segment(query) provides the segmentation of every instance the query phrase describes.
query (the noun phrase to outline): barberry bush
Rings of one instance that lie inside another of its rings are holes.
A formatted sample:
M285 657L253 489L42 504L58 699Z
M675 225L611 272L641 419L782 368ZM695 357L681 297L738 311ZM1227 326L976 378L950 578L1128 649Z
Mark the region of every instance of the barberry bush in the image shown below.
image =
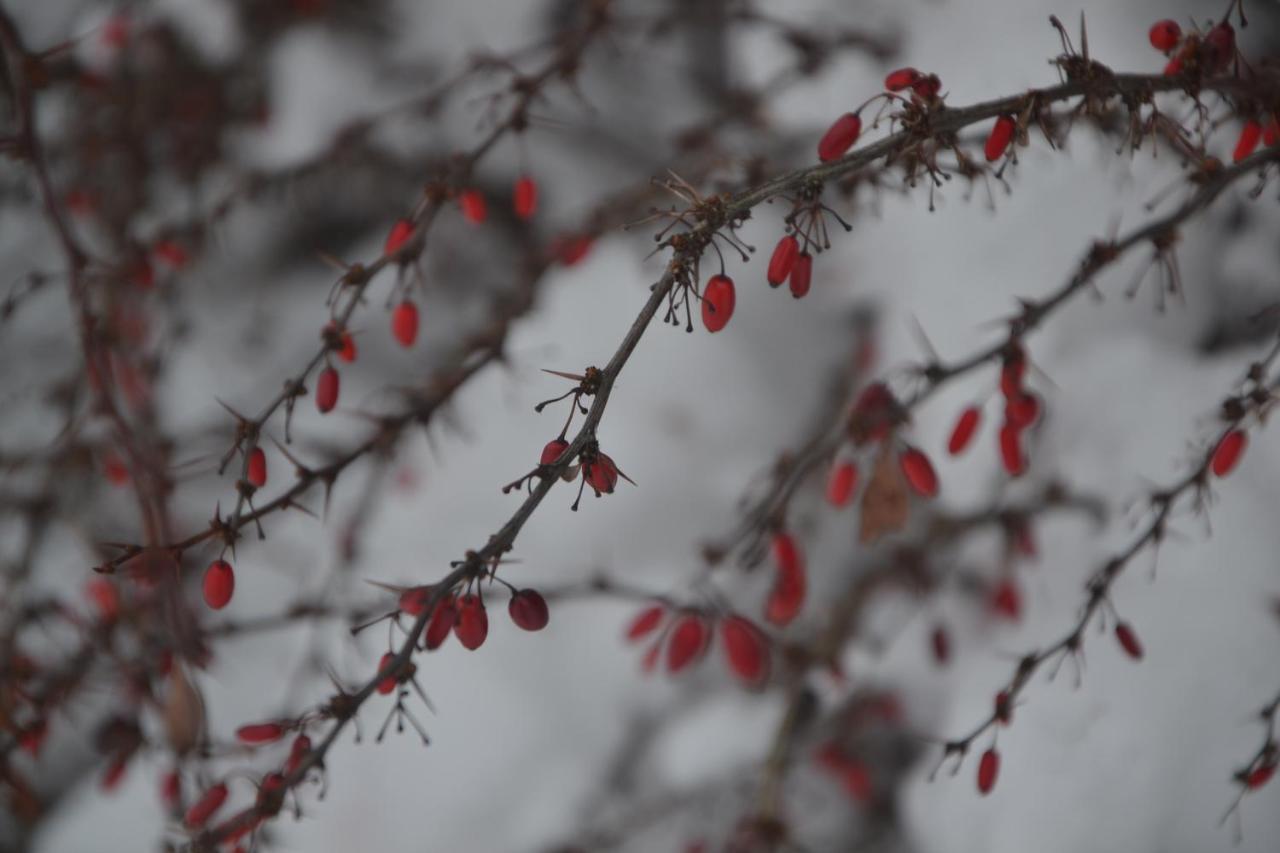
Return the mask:
M1276 849L1280 839L1274 772L1280 761L1280 615L1273 540L1280 456L1268 427L1280 377L1280 12L1270 3L886 3L576 0L524 4L226 0L203 3L0 3L3 300L0 304L0 849L7 850L939 850Z

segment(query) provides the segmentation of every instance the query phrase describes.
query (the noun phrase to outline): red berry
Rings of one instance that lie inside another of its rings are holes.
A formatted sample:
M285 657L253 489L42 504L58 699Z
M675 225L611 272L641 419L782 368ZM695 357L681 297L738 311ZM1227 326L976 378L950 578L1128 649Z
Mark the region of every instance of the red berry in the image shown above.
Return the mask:
M1271 779L1275 772L1276 768L1276 763L1267 763L1259 766L1248 773L1245 778L1245 784L1248 789L1255 790L1261 788Z
M459 202L463 216L469 222L473 224L482 224L487 217L487 205L485 197L478 190L470 189L462 192L459 196Z
M432 593L432 587L423 585L406 588L399 595L397 605L400 611L411 616L418 616L424 611Z
M416 339L419 326L419 314L416 304L406 299L396 306L392 314L391 322L393 335L398 342L405 348L412 347Z
M625 636L628 641L635 642L647 636L657 629L665 617L666 608L659 604L648 607L636 615L628 626Z
M1256 121L1251 119L1245 122L1233 153L1233 162L1237 163L1251 155L1257 147L1262 135L1262 126Z
M488 626L487 614L482 598L473 594L467 594L460 597L457 602L457 617L453 627L454 633L465 648L475 650L483 644L487 636Z
M295 772L302 762L310 752L312 744L310 738L305 734L299 734L292 743L289 756L284 766L284 771L286 775L290 775Z
M1127 623L1119 622L1115 628L1115 635L1117 640L1128 655L1135 660L1141 660L1143 656L1143 649L1134 631Z
M250 452L247 463L246 476L249 483L256 487L261 488L267 484L267 465L265 453L261 447L254 447Z
M216 610L221 609L227 605L231 599L234 591L235 581L233 568L228 562L222 559L217 559L209 564L203 578L203 594L206 604L211 608Z
M988 794L993 788L999 772L1000 758L995 748L991 746L981 757L979 764L977 779L978 790L984 795Z
M537 201L537 186L534 180L528 176L522 176L516 181L513 192L513 208L517 217L523 220L529 220L535 212Z
M390 666L395 657L394 653L386 652L379 661L378 674L384 676L379 681L376 688L378 693L384 695L388 695L394 692L397 686L397 679L395 675L390 673Z
M680 672L700 657L706 649L710 636L704 618L698 612L686 612L674 623L667 646L667 670L674 674Z
M560 263L567 267L572 267L584 259L592 247L594 238L585 235L557 238L553 244L552 251Z
M829 503L836 507L845 507L850 501L856 488L858 476L858 469L852 461L845 460L835 465L832 469L827 483L826 496Z
M861 120L859 115L855 113L846 113L838 118L825 133L818 143L818 155L821 162L828 162L840 158L855 144L859 136L861 128Z
M941 81L937 74L931 74L920 76L911 84L912 91L919 98L927 101L936 97L940 91L941 87Z
M806 595L807 581L803 555L798 544L788 532L774 533L772 548L777 570L777 574L774 585L766 602L765 617L772 624L783 627L790 623L800 611Z
M348 332L344 330L340 335L341 347L337 350L339 359L347 363L351 363L355 361L357 357L357 351L353 336Z
M1263 144L1267 146L1273 146L1280 142L1280 119L1273 115L1269 122L1265 126L1263 132Z
M603 494L611 494L615 489L619 475L616 465L610 457L603 453L597 453L593 459L583 463L583 475L588 483L598 495Z
M187 810L183 821L188 829L197 829L203 827L212 816L225 802L228 796L227 786L223 783L219 783L211 788Z
M395 222L384 244L384 255L393 256L403 248L413 234L415 228L411 220L401 218Z
M777 287L790 275L799 253L799 244L795 236L789 234L781 238L774 250L767 269L767 280L771 287Z
M1183 61L1181 56L1175 56L1169 60L1162 72L1164 76L1175 76L1181 73L1183 69Z
M1027 361L1025 351L1019 343L1013 343L1005 354L1002 361L1000 381L1000 391L1007 399L1016 397L1022 393L1022 387L1027 367Z
M513 595L509 603L509 614L513 622L519 627L527 631L539 631L546 627L549 621L549 613L546 601L538 592L532 589L523 589Z
M285 727L278 723L261 723L257 724L247 724L237 729L236 736L240 741L249 744L261 744L273 742L283 737L286 732Z
M317 379L316 402L317 409L321 414L325 414L332 410L336 405L339 393L340 378L337 370L330 366L321 371Z
M950 635L943 626L939 625L934 627L930 637L932 651L935 662L939 665L944 665L949 661L951 648L950 647Z
M749 686L757 686L767 679L769 671L769 659L767 641L759 629L746 618L736 615L730 615L720 622L720 634L729 666L734 675Z
M1030 392L1023 391L1006 398L1005 417L1008 424L1016 429L1021 430L1031 425L1038 419L1041 408L1039 397Z
M1222 71L1229 65L1235 54L1235 36L1234 29L1229 22L1223 21L1212 28L1206 35L1203 42L1205 60L1209 68L1214 71Z
M1011 579L1005 579L998 584L991 597L991 606L995 613L1011 621L1018 621L1020 617L1022 604L1020 591L1015 581Z
M429 651L436 649L445 641L454 627L457 617L456 603L453 595L446 595L437 605L426 631L424 639L424 647Z
M810 289L813 258L808 252L797 255L790 274L789 287L794 298L799 299L806 295Z
M884 87L887 91L894 92L900 91L912 85L921 75L919 71L911 67L906 67L894 71L887 75L884 82Z
M937 495L939 490L939 481L931 463L926 455L916 447L908 446L900 455L899 460L902 471L912 489L922 497L931 498Z
M1221 477L1227 476L1237 465L1247 445L1248 437L1244 431L1239 429L1233 429L1221 439L1213 453L1211 460L1211 469L1214 475Z
M179 243L170 239L166 239L155 244L152 251L157 258L172 269L177 270L186 266L189 261L189 256L185 248Z
M731 278L721 273L710 278L704 287L702 297L702 320L705 328L712 333L722 330L728 323L732 317L736 301L734 284Z
M1149 31L1149 41L1154 48L1162 52L1168 53L1176 47L1181 39L1182 32L1178 23L1169 19L1164 19L1153 24Z
M1027 461L1022 451L1020 442L1021 434L1017 427L1010 423L1006 423L999 431L999 446L1002 463L1007 473L1014 478L1026 472Z
M984 151L987 162L994 162L1003 156L1012 140L1015 128L1014 119L1010 116L1005 115L998 117L986 141Z
M951 455L957 455L965 450L969 445L976 431L980 421L981 411L978 406L972 405L963 410L954 427L948 443L948 450Z
M85 587L86 594L98 610L100 620L105 623L113 622L119 614L120 604L119 592L116 585L111 581L103 577L97 577L90 580Z
M569 446L569 442L562 438L558 438L549 442L545 445L540 458L540 465L551 465L558 459Z

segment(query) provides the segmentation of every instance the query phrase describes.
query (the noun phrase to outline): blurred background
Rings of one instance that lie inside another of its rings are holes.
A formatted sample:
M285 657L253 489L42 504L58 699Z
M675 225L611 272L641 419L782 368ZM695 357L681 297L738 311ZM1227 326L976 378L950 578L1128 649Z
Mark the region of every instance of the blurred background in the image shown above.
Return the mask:
M1253 200L1246 180L1183 229L1177 252L1183 290L1157 311L1155 272L1130 300L1124 293L1151 258L1138 249L1028 339L1032 385L1046 405L1023 478L1008 479L989 423L967 455L944 452L957 412L992 397L997 371L980 370L945 386L914 412L908 439L931 455L943 486L903 533L860 544L857 512L824 502L825 466L799 483L786 520L807 553L810 593L798 619L776 637L773 680L745 691L715 649L685 673L642 672L644 648L623 638L644 597L584 589L595 578L685 603L714 599L757 619L773 570L750 553L707 570L705 547L732 537L775 470L839 407L850 366L874 349L870 375L901 383L931 351L956 360L998 341L1019 300L1061 287L1094 240L1134 229L1175 204L1187 166L1171 148L1122 149L1121 140L1081 121L1060 151L1035 133L1001 177L907 186L893 170L825 197L853 230L835 227L806 299L766 286L764 267L788 206L764 203L739 233L756 257L724 256L738 289L734 321L716 336L655 322L619 379L598 433L603 447L635 482L570 511L575 485L558 485L523 530L502 578L549 594L550 626L525 634L493 604L489 640L474 653L453 642L415 662L435 713L413 706L432 743L407 730L373 741L392 702L375 697L361 710L362 743L346 733L327 758L324 791L312 782L256 840L259 850L486 851L747 849L762 785L775 780L791 849L822 851L1275 851L1280 845L1276 786L1246 796L1235 819L1219 823L1240 789L1231 779L1264 739L1255 713L1280 690L1276 507L1280 441L1264 428L1205 513L1181 512L1161 547L1138 556L1111 596L1146 648L1136 663L1092 625L1080 660L1037 675L997 739L1003 761L996 789L980 797L973 780L978 755L941 764L941 743L980 724L1020 656L1056 640L1074 624L1090 572L1133 539L1148 490L1175 480L1214 432L1216 408L1276 336L1280 218L1274 184ZM434 418L343 472L328 496L318 487L236 546L236 598L219 614L202 607L198 578L215 547L192 548L180 561L188 585L163 624L111 641L52 715L39 750L6 749L0 850L55 852L161 850L186 838L159 791L173 765L158 686L130 686L128 661L157 652L153 636L195 634L208 659L190 667L214 749L181 762L186 795L228 777L235 806L251 804L254 778L280 764L288 742L252 752L233 745L241 723L295 716L373 675L389 640L385 624L351 636L352 620L395 608L395 596L365 582L429 584L501 526L521 500L499 488L531 468L568 408L533 409L570 386L540 368L573 371L607 362L663 269L645 214L681 201L650 182L676 175L704 194L741 188L779 170L813 164L815 143L833 119L881 91L884 74L905 64L940 75L948 106L971 104L1057 82L1055 13L1076 42L1085 19L1090 55L1118 72L1159 73L1166 61L1146 40L1153 20L1219 21L1224 2L771 2L619 0L608 5L609 27L530 105L524 132L505 134L475 162L469 183L489 200L489 219L474 226L448 205L430 226L418 272L381 271L350 321L360 358L343 369L339 408L322 417L304 397L291 419L288 454L310 466L338 457L430 383L505 306L532 300L512 324L503 363L481 369ZM28 49L55 48L36 126L67 215L104 266L90 269L120 355L115 381L149 450L164 463L168 541L199 531L236 501L235 470L218 475L240 414L255 415L316 352L337 274L324 259L376 259L388 231L507 115L512 75L541 68L563 34L592 16L591 3L403 0L171 0L131 3L4 2ZM62 255L24 162L1 164L0 503L6 739L13 740L17 654L52 672L74 656L94 615L90 567L147 536L102 416L91 407ZM875 584L835 653L840 667L783 665L820 632L853 582L888 571L911 582ZM1011 554L1008 527L973 524L950 538L930 524L1035 507L1034 550ZM1276 57L1280 6L1253 1L1238 42L1245 57ZM108 791L101 722L125 714L143 744ZM418 343L406 352L387 332L397 287L422 309ZM273 495L289 482L280 415L263 429ZM522 173L537 177L538 210L528 223L510 213L510 188ZM1210 151L1227 160L1237 131L1212 97ZM992 607L990 593L1012 577L1021 596L1016 620ZM574 264L544 261L579 234L597 235ZM324 615L272 621L296 601L322 602ZM781 775L769 762L786 720L794 724ZM110 581L127 603L141 595L120 575ZM1080 500L1041 512L1054 489ZM1188 118L1188 101L1169 95L1168 114ZM933 653L940 627L950 643L944 664ZM977 150L985 124L960 136ZM6 93L6 136L17 115Z

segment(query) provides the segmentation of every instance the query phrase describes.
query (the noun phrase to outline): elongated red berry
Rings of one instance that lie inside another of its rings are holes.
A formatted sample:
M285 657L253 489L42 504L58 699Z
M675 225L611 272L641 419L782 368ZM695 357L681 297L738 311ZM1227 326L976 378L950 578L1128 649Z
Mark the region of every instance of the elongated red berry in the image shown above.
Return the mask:
M818 142L818 154L820 161L827 162L841 158L856 142L861 132L861 120L859 115L855 113L846 113L839 117L830 127Z
M767 640L761 631L747 619L735 614L727 617L720 622L720 634L729 668L736 677L749 686L757 686L767 679L770 663Z
M803 297L810 291L813 259L809 253L803 252L796 257L789 278L789 288L794 298L798 299Z
M664 605L658 604L646 608L638 613L631 621L626 631L626 639L630 642L635 642L649 635L659 627L665 617L666 609Z
M311 750L312 745L311 740L306 734L300 734L294 740L291 747L289 756L284 766L284 771L287 776L294 773Z
M1170 19L1164 19L1153 24L1149 31L1149 41L1154 48L1165 53L1172 51L1178 44L1181 39L1182 32L1179 23Z
M544 447L540 457L540 465L551 465L558 459L569 446L569 442L562 438L557 438L547 443Z
M250 452L247 463L246 472L246 478L250 484L261 489L267 482L267 463L264 450L260 447L254 447Z
M911 86L921 75L917 69L910 67L905 67L891 72L886 77L884 83L884 87L887 91L894 92L898 92Z
M1126 653L1135 660L1141 660L1143 656L1143 648L1134 631L1127 623L1119 622L1115 628L1115 635L1117 640Z
M1019 621L1022 608L1021 593L1014 579L1008 578L1000 582L992 593L990 601L993 612L1011 621Z
M597 453L595 457L583 464L583 474L587 482L597 494L611 494L615 489L619 475L616 465L610 457L603 453Z
M487 636L488 626L487 614L482 598L473 594L467 594L460 597L457 602L457 615L454 627L454 633L465 648L475 650L483 644Z
M402 218L396 221L389 233L384 244L384 255L393 256L403 248L413 234L414 226L410 220Z
M951 646L949 633L943 625L933 627L930 638L930 645L934 660L940 666L946 665L950 658Z
M216 610L221 609L227 605L231 599L234 592L235 582L234 572L231 564L221 558L210 563L205 572L203 579L203 594L206 604L211 608Z
M1257 121L1250 119L1244 124L1233 153L1233 162L1237 163L1245 159L1252 154L1258 145L1262 135L1262 127Z
M1233 429L1222 438L1213 453L1211 461L1211 469L1214 475L1221 477L1225 477L1236 467L1246 448L1248 439L1247 433L1239 429Z
M1025 352L1021 345L1015 342L1006 351L1002 359L1000 381L1000 391L1008 399L1016 397L1021 393L1027 367L1027 360Z
M963 452L970 444L979 424L981 415L981 408L975 405L971 405L963 410L954 427L948 443L948 452L952 455L957 455Z
M807 589L807 575L802 552L799 545L788 532L778 532L773 536L772 549L777 571L774 585L766 602L765 617L770 623L784 628L797 616L804 602Z
M561 264L566 267L574 266L583 260L589 253L593 245L593 237L586 235L575 235L566 237L557 238L552 247L552 253Z
M994 162L1003 156L1012 140L1015 128L1015 123L1012 117L1005 115L998 117L985 143L984 152L987 162Z
M702 298L702 321L708 332L714 333L723 329L732 317L736 302L735 287L731 278L719 273L709 279L703 289Z
M1273 115L1266 124L1263 130L1263 144L1269 147L1280 143L1280 119Z
M484 195L477 190L470 189L462 192L459 196L459 202L463 216L467 221L473 224L482 224L487 217L487 203Z
M188 829L198 829L204 826L209 820L225 802L228 796L227 786L222 782L208 789L187 811L183 820Z
M286 734L286 728L278 723L271 722L265 723L249 724L239 727L236 732L237 739L248 744L261 744L270 743L280 739Z
M353 337L350 332L344 330L340 335L341 346L337 351L339 359L347 363L353 363L357 357L357 348Z
M926 455L917 448L909 446L904 449L899 458L900 467L908 483L914 491L922 497L931 498L937 495L939 490L939 483L938 478L930 461Z
M1017 477L1023 474L1027 468L1026 459L1021 447L1021 434L1018 428L1011 423L1006 423L1000 430L998 435L1001 460L1003 466L1008 474L1013 477Z
M994 746L983 752L979 764L977 778L977 786L980 793L986 795L993 789L999 773L1000 757Z
M396 306L392 314L391 321L393 336L405 348L412 347L418 334L419 322L419 312L415 303L406 299Z
M513 622L519 627L527 631L539 631L546 627L549 621L549 612L547 604L542 595L533 589L523 589L514 594L509 602L509 614Z
M424 646L429 651L436 649L445 641L454 627L457 617L456 601L453 595L447 595L436 606L424 637Z
M533 216L536 209L537 199L537 186L534 180L527 175L521 177L516 181L513 191L513 208L517 217L523 220L528 220Z
M799 244L794 235L788 234L779 240L772 254L767 270L767 280L771 287L777 287L788 278L799 254Z
M1272 763L1265 763L1251 770L1246 776L1244 781L1247 788L1251 790L1256 790L1261 788L1267 784L1274 775L1276 769L1276 765L1273 761Z
M858 469L852 461L844 460L837 463L832 469L827 483L826 496L829 503L836 507L844 507L849 503L856 489L858 476Z
M680 672L700 657L706 649L710 635L704 618L698 612L686 612L677 619L671 631L667 644L667 670L674 674Z
M396 691L397 685L397 679L395 675L390 672L391 665L394 660L395 656L393 652L387 652L380 659L378 670L379 675L383 676L379 681L376 688L378 693L384 695L388 695Z
M326 414L335 407L338 399L340 382L339 374L336 369L330 366L322 370L317 378L316 396L315 397L317 409L321 414Z

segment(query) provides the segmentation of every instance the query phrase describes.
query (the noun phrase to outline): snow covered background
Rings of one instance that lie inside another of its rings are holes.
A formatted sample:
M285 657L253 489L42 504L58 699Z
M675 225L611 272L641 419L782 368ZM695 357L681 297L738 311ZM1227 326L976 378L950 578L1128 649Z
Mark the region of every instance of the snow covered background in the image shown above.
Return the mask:
M699 569L698 545L732 525L736 500L762 466L800 439L825 390L820 378L847 353L850 311L869 301L881 309L882 364L890 369L920 360L913 317L945 358L991 343L1018 295L1040 296L1061 284L1092 239L1145 222L1143 203L1178 174L1173 156L1115 157L1114 144L1081 129L1063 155L1034 138L991 211L980 187L969 201L956 180L930 215L923 188L857 208L854 232L817 260L813 293L801 302L764 286L763 259L730 265L740 290L733 324L715 338L654 325L619 380L601 428L602 445L639 484L569 512L570 488L558 487L521 534L507 578L534 587L605 573L657 591L677 589ZM927 748L897 790L906 851L1273 851L1280 848L1280 793L1274 785L1245 800L1243 844L1217 822L1236 791L1229 778L1261 738L1250 715L1280 688L1280 623L1275 619L1279 437L1263 430L1212 506L1212 536L1199 518L1185 518L1158 556L1142 555L1114 588L1115 606L1138 630L1148 654L1138 665L1091 632L1079 689L1069 665L1052 685L1039 676L999 740L1004 764L994 793L980 798L972 782L975 759L929 783L937 752ZM629 728L680 709L632 769L639 792L690 791L758 765L783 705L779 694L745 695L712 660L678 681L639 675L639 652L619 640L634 605L596 600L555 606L548 630L526 636L494 610L489 642L474 654L452 643L418 664L438 713L425 718L433 743L425 750L411 733L333 750L325 801L304 788L304 819L278 821L273 850L536 851L570 838L596 817L602 777ZM900 691L912 730L935 738L960 735L985 716L1018 655L1060 636L1073 622L1087 574L1133 535L1126 510L1150 483L1170 482L1213 429L1214 407L1266 341L1203 352L1220 324L1279 298L1280 221L1272 189L1229 231L1238 190L1188 230L1179 252L1187 298L1160 316L1150 308L1151 281L1132 303L1121 295L1137 266L1127 262L1101 278L1102 302L1082 296L1029 342L1049 409L1028 482L1006 489L1014 497L1051 476L1108 499L1111 520L1101 531L1077 517L1058 517L1038 528L1041 558L1021 575L1028 611L1019 627L994 626L964 598L943 596L914 616L899 602L885 607L908 621L883 654L847 650L852 679ZM346 590L365 600L364 579L427 583L498 527L516 505L497 488L525 469L559 427L562 408L535 415L532 404L564 390L538 367L572 370L607 360L661 269L642 236L604 238L580 267L556 271L512 340L510 370L488 370L461 394L454 413L461 430L408 441L367 529ZM831 119L876 91L886 70L905 63L940 74L950 104L962 105L1054 81L1052 11L1072 28L1087 13L1090 53L1117 70L1159 70L1164 60L1145 44L1154 18L1220 15L1221 2L903 2L876 4L773 2L762 6L800 22L828 20L903 36L899 63L850 58L772 106L771 115L800 140L814 140ZM313 348L330 274L312 260L269 267L278 207L233 218L182 297L196 334L159 389L166 424L179 433L214 421L217 397L252 411ZM422 89L406 69L426 55L439 71L459 66L471 49L509 50L529 42L544 24L542 3L402 1L383 56L401 77L370 67L361 36L318 27L293 33L271 61L274 112L266 130L237 150L245 162L280 167L312 154L342 122ZM625 102L629 75L660 86L665 53L625 41L594 56L602 79L584 84L595 114L563 98L548 110L561 121L530 132L525 153L543 184L547 220L573 217L605 186L626 186L662 170L662 149L642 144L656 105ZM226 740L238 724L315 703L329 689L324 679L292 680L318 635L326 660L351 681L368 676L384 647L381 629L350 643L340 626L224 646L202 679L212 730ZM240 548L235 616L265 613L324 582L337 555L336 535L359 493L355 479L339 486L327 526L299 517L273 524L267 543ZM395 405L386 389L424 377L468 318L426 307L421 345L407 358L386 339L378 289L363 321L361 362L344 373L343 411L322 421L304 404L297 425L303 443L351 441L360 406ZM165 821L155 795L162 760L138 762L120 791L107 797L87 778L36 838L40 852L153 850ZM913 438L937 460L945 505L972 509L1004 493L990 422L966 457L944 458L945 437L959 408L987 395L996 378L988 369L946 388L916 414ZM234 56L243 34L221 1L164 0L151 13L170 16L212 56ZM817 511L804 539L815 577L846 568L855 547L855 514ZM723 803L666 822L623 849L676 850L691 837L723 838L738 812ZM460 223L442 220L428 246L452 277L438 286L467 306L470 252ZM731 66L743 79L766 80L782 54L761 34L733 40ZM33 43L88 25L94 16L22 8ZM956 660L941 671L926 657L930 614L943 614L955 632ZM345 254L373 258L392 215L416 200L410 186ZM1276 10L1251 7L1245 54L1277 44ZM519 150L506 142L479 171L497 184L515 175ZM743 235L760 247L776 239L780 210L762 209ZM219 493L208 481L178 496L196 525ZM475 111L449 126L454 145L475 141ZM48 561L80 568L85 556L71 539ZM965 556L994 570L993 543L977 543ZM745 606L764 591L758 574L738 593ZM376 700L362 714L368 736L382 721ZM812 802L837 813L852 807L820 793ZM695 106L674 95L666 121ZM51 296L36 309L56 318L63 305ZM801 620L821 618L819 595ZM1219 137L1224 157L1235 133Z

